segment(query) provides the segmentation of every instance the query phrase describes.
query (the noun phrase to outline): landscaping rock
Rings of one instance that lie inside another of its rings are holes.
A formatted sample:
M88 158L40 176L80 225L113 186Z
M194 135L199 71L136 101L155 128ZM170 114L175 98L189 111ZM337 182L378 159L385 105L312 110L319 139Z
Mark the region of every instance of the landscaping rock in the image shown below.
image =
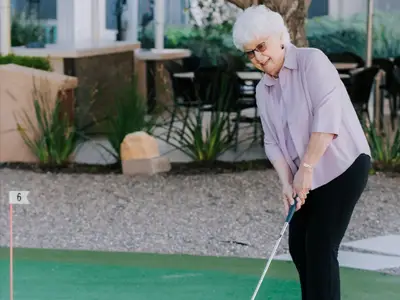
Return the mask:
M158 173L170 171L171 167L170 160L166 157L154 157L156 158L144 159L135 159L122 161L122 168L123 174L128 175L153 175Z
M155 138L144 132L137 132L126 135L121 145L121 152L122 168L123 174L130 175L153 175L162 172L166 172L171 169L171 165L167 157L160 157L160 155L157 141Z
M126 135L122 143L121 142L121 147L120 154L123 161L127 160L138 159L148 159L158 157L160 156L157 140L145 132L134 132Z

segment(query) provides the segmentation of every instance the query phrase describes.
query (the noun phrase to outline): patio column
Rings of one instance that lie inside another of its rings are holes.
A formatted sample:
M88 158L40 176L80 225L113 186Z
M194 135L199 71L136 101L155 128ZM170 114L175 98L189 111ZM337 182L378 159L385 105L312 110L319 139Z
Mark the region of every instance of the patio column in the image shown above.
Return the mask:
M10 0L0 0L0 54L3 55L8 55L11 51L11 17Z
M97 0L91 0L92 4L91 2L92 9L91 7L91 27L92 33L91 31L92 38L94 42L98 42L100 39L100 26L99 21L100 23L99 8L99 1Z
M366 55L366 67L370 67L372 63L372 50L373 52L372 45L373 23L373 19L374 1L372 0L368 0L367 19L367 36Z
M155 48L158 49L163 49L164 47L164 33L165 13L165 0L155 0L154 10L155 24Z
M127 15L128 23L127 25L126 40L131 41L137 41L138 36L137 38L138 20L139 18L138 13L139 9L138 0L127 0Z
M57 43L65 45L90 44L95 41L101 40L103 33L105 30L105 9L106 5L105 0L88 0L84 1L80 0L57 0Z

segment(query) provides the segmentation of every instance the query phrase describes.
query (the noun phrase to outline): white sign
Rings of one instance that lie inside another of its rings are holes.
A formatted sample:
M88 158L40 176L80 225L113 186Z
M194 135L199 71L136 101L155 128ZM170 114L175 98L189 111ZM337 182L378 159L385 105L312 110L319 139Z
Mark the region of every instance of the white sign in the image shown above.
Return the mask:
M30 204L28 198L29 191L10 191L9 194L9 204Z

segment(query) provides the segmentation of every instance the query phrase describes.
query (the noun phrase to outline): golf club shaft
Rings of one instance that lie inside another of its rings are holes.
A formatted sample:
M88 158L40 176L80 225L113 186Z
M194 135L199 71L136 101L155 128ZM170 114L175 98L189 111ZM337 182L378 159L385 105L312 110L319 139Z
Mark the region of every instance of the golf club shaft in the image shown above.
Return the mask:
M256 288L251 299L251 300L255 300L256 297L258 293L260 287L266 274L279 246L279 245L288 226L296 210L297 200L296 201L297 195L295 195L294 199L294 203L291 205L287 216L283 227L281 231L278 239L275 245L265 268Z
M285 223L280 234L279 238L276 243L274 247L271 255L269 259L262 275L255 290L251 299L252 300L254 300L256 297L258 293L258 291L261 285L268 270L273 258L275 255L283 236L287 228L289 223L287 222L285 222Z

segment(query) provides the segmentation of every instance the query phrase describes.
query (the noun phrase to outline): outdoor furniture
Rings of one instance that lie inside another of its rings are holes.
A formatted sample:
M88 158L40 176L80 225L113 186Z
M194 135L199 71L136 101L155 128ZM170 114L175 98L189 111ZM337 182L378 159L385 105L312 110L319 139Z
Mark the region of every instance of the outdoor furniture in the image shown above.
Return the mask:
M395 125L394 122L397 116L397 109L398 105L397 103L397 99L400 94L400 82L395 76L395 67L394 62L389 59L383 58L375 58L372 62L373 64L381 69L385 72L385 82L379 87L385 90L388 95L390 105L391 115L391 121L393 129Z
M263 74L262 72L258 71L237 71L236 73L240 79L245 80L252 80L257 82L258 81L262 78ZM194 78L195 74L194 72L180 72L174 74L174 77L183 78ZM350 78L350 74L340 74L341 79Z
M366 66L364 61L361 57L354 53L350 52L342 52L340 53L331 53L327 54L327 56L331 62L335 65L338 70L343 73L344 72L348 73L349 72L353 69L362 67Z
M242 87L241 96L244 98L255 97L255 90L250 88L249 89L250 83L251 82L253 86L254 87L255 87L263 75L263 73L259 71L237 71L236 73L240 80L240 83ZM179 78L189 78L194 79L195 75L195 72L184 72L180 73L174 73L173 76Z
M169 61L165 63L165 67L168 71L172 86L173 91L172 92L173 104L170 123L169 128L167 135L167 141L169 141L170 136L173 124L176 120L177 113L183 108L197 107L201 104L196 96L193 80L192 78L185 78L173 76L177 73L185 71L187 66L178 63L174 61ZM186 119L185 117L183 126L184 126L183 130L181 131L182 135L186 126Z
M346 70L353 69L357 68L359 64L358 63L350 62L333 62L333 63L337 70ZM257 70L253 65L252 63L249 63L245 64L245 69L248 70L257 71Z
M207 68L200 68L195 72L194 77L195 90L199 97L202 104L200 110L219 113L224 112L228 113L229 115L233 113L236 115L233 134L230 131L230 123L228 123L228 135L234 134L235 138L235 151L238 143L239 125L242 110L252 108L256 109L255 99L249 101L241 97L241 80L237 73L233 71L227 71L219 67L209 67Z
M237 71L236 74L239 75L237 76L243 80L253 80L258 81L261 79L263 74L261 72L257 71ZM175 73L174 76L180 78L194 78L195 76L195 72L183 72L181 73Z
M393 61L395 66L399 68L400 68L400 56L398 56L394 58Z
M167 104L172 102L171 95L166 92L170 83L168 80L168 75L166 71L165 64L166 62L174 60L180 60L191 55L191 51L186 49L137 49L135 52L135 56L136 60L135 63L139 71L138 78L138 84L141 88L143 96L147 103L149 112L153 112L157 105L158 104Z
M346 71L350 70L355 69L359 66L358 65L357 63L344 63L336 62L338 63L333 63L335 67L338 71L344 71L342 70Z
M364 68L357 72L351 75L351 84L348 88L350 98L361 120L364 113L365 115L366 113L368 121L372 121L368 111L368 104L372 90L375 78L379 71L379 67L373 66L372 67Z
M246 69L246 65L242 57L234 55L228 54L227 53L224 57L224 62L221 62L221 67L226 67L227 70L232 71L241 71Z
M192 72L198 69L201 65L201 58L197 56L193 55L183 59L182 61L183 63L183 67L188 71Z

